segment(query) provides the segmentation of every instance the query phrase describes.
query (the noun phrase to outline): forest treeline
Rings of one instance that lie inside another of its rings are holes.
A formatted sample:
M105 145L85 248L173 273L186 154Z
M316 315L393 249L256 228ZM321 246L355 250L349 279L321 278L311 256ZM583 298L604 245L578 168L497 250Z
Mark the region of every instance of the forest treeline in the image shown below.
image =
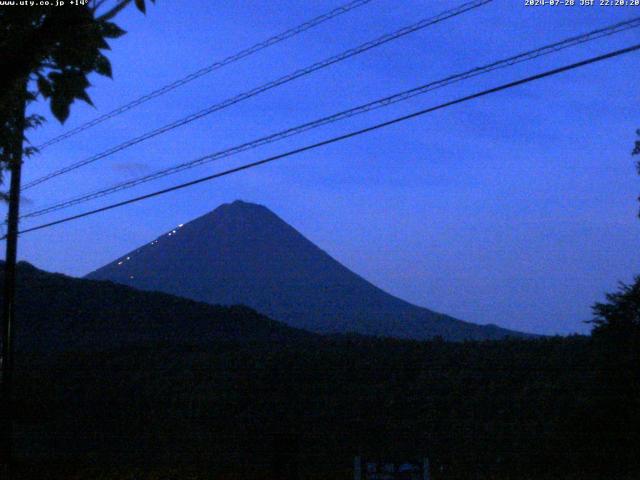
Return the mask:
M352 335L325 337L293 329L244 307L217 307L159 293L143 292L108 282L89 281L48 273L22 263L19 270L15 422L20 479L268 479L351 479L353 457L401 461L428 456L434 479L640 479L639 329L640 281L607 298L609 302L597 305L594 335L476 342L406 341Z
M354 337L291 344L260 342L221 342L210 347L162 346L96 353L76 352L22 355L18 364L18 449L25 463L39 465L38 478L49 478L43 472L61 475L61 468L74 478L274 478L274 472L289 472L279 478L353 478L350 470L354 454L383 459L431 458L434 479L493 478L498 479L637 478L638 412L625 368L632 352L618 356L604 340L580 337L474 343L412 342Z

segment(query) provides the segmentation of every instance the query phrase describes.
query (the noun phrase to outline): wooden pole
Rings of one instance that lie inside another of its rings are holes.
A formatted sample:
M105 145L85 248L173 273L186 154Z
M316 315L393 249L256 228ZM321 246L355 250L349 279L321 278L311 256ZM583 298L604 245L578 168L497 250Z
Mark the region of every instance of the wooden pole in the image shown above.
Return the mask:
M8 474L13 458L13 381L15 294L19 212L22 159L23 142L25 123L26 97L26 82L20 82L15 98L15 103L9 115L13 118L15 129L11 145L7 145L4 158L8 163L11 176L7 222L6 249L2 312L2 363L0 384L1 414L1 461L2 469Z

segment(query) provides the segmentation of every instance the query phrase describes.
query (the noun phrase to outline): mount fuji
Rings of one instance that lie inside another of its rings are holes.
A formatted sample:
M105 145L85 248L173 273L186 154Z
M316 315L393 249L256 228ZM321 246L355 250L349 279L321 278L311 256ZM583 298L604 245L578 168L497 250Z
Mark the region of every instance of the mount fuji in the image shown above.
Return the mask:
M527 336L493 325L480 325L466 322L411 304L380 289L341 264L264 206L240 201L220 206L211 212L164 234L87 275L89 279L108 280L143 290L158 291L212 304L243 304L291 326L322 334L353 333L421 340L439 336L447 340L477 340Z

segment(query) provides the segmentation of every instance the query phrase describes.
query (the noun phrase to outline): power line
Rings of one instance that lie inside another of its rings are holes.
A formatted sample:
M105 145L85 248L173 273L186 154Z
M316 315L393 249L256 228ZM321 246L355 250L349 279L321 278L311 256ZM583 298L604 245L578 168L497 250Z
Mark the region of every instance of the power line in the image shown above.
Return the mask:
M640 26L640 17L618 23L526 52L432 82L328 116L223 150L134 179L122 182L113 186L57 203L41 209L26 213L21 218L32 218L70 207L145 183L157 179L246 151L332 123L412 98L439 88L503 68L527 61L571 47L628 30Z
M25 184L22 190L26 190L56 177L77 169L126 149L132 146L184 125L262 93L362 53L412 33L492 2L494 0L476 0L462 4L456 8L448 10L434 17L427 18L391 33L387 34L331 57L289 74L213 105L181 119L153 130L120 144L105 151L45 175Z
M18 233L22 234L39 230L106 211L178 190L255 167L341 141L367 133L458 104L505 90L521 85L585 66L635 51L640 50L640 43L632 46L558 68L550 70L473 94L463 97L387 121L362 129L358 130L270 157L184 183L85 212L23 230Z
M313 28L327 21L350 11L371 2L373 0L356 0L345 4L292 28L214 63L138 98L60 135L52 138L37 147L40 150L73 136L136 107L148 101L171 91L212 72L281 42Z

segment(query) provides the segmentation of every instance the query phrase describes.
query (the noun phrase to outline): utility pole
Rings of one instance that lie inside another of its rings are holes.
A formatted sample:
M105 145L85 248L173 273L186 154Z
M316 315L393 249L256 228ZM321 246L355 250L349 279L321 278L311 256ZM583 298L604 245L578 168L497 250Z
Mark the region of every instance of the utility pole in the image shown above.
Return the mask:
M13 354L13 326L15 314L15 295L18 228L23 142L25 125L26 95L27 83L24 78L16 84L16 89L10 111L9 116L12 120L14 128L8 132L11 137L5 146L4 156L3 160L7 162L11 175L7 222L5 270L4 275L2 314L2 354L0 394L1 436L1 471L5 474L9 473L13 455ZM9 476L3 475L3 479Z

